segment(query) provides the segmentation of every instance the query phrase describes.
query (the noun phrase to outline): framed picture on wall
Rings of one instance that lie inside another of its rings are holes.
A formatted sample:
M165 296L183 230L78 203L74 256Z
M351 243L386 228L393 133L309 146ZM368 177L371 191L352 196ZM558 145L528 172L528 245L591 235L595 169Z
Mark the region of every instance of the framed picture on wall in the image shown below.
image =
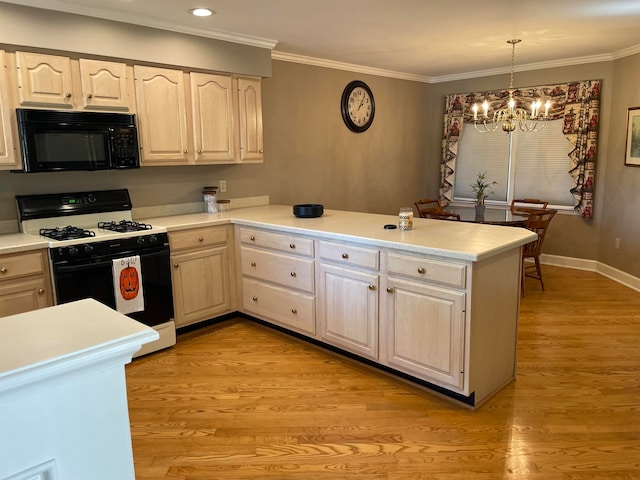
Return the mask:
M640 166L640 107L628 108L627 131L625 165Z

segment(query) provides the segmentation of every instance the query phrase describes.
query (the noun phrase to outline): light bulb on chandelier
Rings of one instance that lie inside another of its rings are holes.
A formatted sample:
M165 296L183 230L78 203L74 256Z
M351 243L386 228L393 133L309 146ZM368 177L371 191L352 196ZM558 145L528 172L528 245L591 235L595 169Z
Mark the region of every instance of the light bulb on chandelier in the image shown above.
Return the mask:
M482 105L483 111L482 118L478 119L478 104L472 106L474 125L479 132L484 133L495 131L501 125L503 131L511 134L518 126L523 132L540 131L545 127L551 105L551 101L546 100L544 114L541 114L541 102L539 98L532 102L530 114L523 108L517 107L514 95L513 79L514 75L515 51L516 44L522 41L519 39L513 39L506 42L512 45L511 72L510 70L509 100L506 107L494 111L490 121L489 110L489 103L485 100Z

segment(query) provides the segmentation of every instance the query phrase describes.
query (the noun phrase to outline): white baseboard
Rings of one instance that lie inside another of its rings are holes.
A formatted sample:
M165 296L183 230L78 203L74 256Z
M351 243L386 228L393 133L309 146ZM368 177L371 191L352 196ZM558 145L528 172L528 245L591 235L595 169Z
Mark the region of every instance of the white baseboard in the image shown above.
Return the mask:
M570 257L542 254L540 258L541 263L551 265L596 272L613 280L632 289L640 292L640 278L634 276L613 267L597 261Z

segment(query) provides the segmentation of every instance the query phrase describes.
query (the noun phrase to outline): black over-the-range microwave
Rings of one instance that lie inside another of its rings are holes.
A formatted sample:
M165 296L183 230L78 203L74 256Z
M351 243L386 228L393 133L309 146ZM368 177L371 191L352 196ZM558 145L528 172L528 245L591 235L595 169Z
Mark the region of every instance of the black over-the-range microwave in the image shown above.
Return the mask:
M63 111L32 109L16 109L17 122L23 165L23 172L38 172L123 169L139 168L139 154L135 114L120 113Z

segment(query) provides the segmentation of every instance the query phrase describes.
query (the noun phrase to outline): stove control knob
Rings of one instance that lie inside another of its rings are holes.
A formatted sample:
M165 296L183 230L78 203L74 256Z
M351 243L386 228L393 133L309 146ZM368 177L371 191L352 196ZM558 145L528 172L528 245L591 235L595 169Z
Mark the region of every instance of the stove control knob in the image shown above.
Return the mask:
M158 241L158 239L156 235L150 235L149 238L149 242L152 244L156 244Z
M84 253L89 254L93 252L94 248L92 245L88 244L85 244L83 248Z
M78 254L78 250L77 247L73 246L70 246L67 251L70 256L75 256Z
M141 236L137 238L137 244L140 245L144 245L145 243L145 238L142 236Z

